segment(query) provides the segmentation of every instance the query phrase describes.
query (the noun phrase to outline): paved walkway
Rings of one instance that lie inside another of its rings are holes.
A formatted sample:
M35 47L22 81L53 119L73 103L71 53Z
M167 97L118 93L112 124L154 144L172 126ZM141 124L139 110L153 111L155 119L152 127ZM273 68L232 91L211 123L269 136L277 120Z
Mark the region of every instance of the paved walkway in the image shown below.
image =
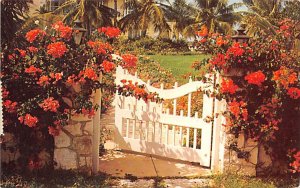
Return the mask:
M134 153L122 152L115 150L115 145L113 135L105 145L107 152L105 155L100 157L100 171L105 172L114 176L119 177L131 177L131 176L140 178L145 177L201 177L211 175L210 170L194 164L186 162L170 159L154 157L150 155L146 155L138 154ZM101 120L101 127L112 130L112 132L117 131L114 122L114 108L109 108L107 113L102 115Z

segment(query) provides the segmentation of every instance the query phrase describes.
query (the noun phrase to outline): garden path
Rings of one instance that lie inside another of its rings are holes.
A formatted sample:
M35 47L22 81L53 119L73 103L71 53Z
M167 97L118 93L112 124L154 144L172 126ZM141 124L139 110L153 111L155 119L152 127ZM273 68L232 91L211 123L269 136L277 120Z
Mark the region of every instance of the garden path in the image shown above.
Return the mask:
M143 177L200 177L212 175L210 169L204 168L198 165L187 162L164 158L160 157L156 157L149 155L139 154L131 152L121 152L116 149L116 145L114 141L114 133L116 133L117 129L114 123L115 111L114 107L111 107L106 113L102 115L101 120L101 127L103 128L112 130L112 136L108 140L105 145L106 153L99 158L100 162L100 171L105 172L114 176L119 177L126 177L126 174L130 176Z

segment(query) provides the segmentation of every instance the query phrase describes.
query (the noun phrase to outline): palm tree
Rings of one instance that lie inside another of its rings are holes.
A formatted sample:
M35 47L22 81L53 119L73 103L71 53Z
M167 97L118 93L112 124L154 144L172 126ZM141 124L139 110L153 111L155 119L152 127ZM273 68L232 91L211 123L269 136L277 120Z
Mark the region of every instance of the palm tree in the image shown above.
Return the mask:
M184 32L185 28L194 23L193 12L191 8L191 5L188 5L185 0L176 0L171 4L170 2L167 6L167 4L161 4L162 7L164 11L166 18L170 21L175 22L173 30L176 39L178 39L180 34L181 34Z
M82 20L89 33L91 32L92 27L109 26L113 25L112 20L117 12L113 9L103 5L98 1L96 0L67 0L67 1L54 11L53 13L57 14L61 14L67 12L67 13L64 17L63 21L69 25L73 23L78 18Z
M132 11L120 20L119 21L119 25L122 31L123 30L141 30L142 32L141 36L145 38L147 30L151 24L154 26L155 31L157 31L161 32L166 30L170 30L170 28L164 15L164 12L160 4L154 0L130 0L125 3L126 8Z
M276 24L279 18L283 3L283 0L243 0L244 4L248 7L248 11L243 12L243 18L242 23L244 23L247 27L247 34L251 36L259 36L259 32L263 32L267 34L275 34L276 32Z
M232 26L239 21L241 17L239 13L234 10L242 5L242 3L234 3L230 5L228 5L228 0L195 0L195 7L190 6L190 10L193 14L194 20L194 24L191 25L184 30L188 34L194 34L195 27L205 24L208 28L209 32L217 32L226 33L228 34L232 32Z
M7 45L12 42L13 37L14 38L16 33L21 26L28 17L26 14L28 12L29 8L29 3L32 3L32 0L15 1L9 0L1 0L1 44L5 44Z

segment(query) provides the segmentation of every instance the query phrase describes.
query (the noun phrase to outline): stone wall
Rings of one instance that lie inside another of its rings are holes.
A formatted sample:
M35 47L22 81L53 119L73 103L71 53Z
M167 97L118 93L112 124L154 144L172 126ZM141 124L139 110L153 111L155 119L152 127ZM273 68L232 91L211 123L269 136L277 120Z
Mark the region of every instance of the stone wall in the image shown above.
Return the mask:
M246 139L244 135L240 134L238 138L235 138L234 135L230 134L226 134L226 143L224 149L224 172L236 173L241 175L256 176L256 166L258 163L258 143L254 141L251 139ZM234 143L235 141L237 144L237 148L241 149L242 151L249 152L249 158L242 158L242 156L238 156L237 152L230 148L230 143Z
M71 118L68 125L63 127L59 136L54 137L55 144L54 157L54 161L57 163L55 167L57 169L61 168L62 169L76 169L87 172L91 172L92 168L92 141L93 125L93 121L87 117L82 115L78 115Z

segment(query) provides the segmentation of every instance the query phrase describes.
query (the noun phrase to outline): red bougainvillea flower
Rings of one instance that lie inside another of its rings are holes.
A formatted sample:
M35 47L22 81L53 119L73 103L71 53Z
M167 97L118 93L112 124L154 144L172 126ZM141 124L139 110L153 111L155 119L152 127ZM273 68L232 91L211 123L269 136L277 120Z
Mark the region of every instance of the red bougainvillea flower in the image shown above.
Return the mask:
M23 123L28 126L31 127L35 127L38 122L38 118L29 114L26 114L25 117L22 116L17 119L22 123Z
M135 94L139 96L141 96L147 93L146 92L143 88L136 87L134 90Z
M228 80L223 79L221 84L221 88L220 89L222 93L227 93L234 94L238 88L238 86L234 84L233 80L231 79L226 79Z
M93 48L93 49L97 54L101 54L106 55L108 53L112 52L112 46L108 43L103 43L100 41L88 41L87 44L89 47Z
M292 168L292 172L295 173L300 172L300 151L299 151L293 155L294 160L293 162L289 164Z
M95 110L93 109L89 110L84 108L82 108L82 114L87 115L88 115L89 118L92 118L95 114Z
M56 82L62 79L63 73L50 73L50 76L53 80L54 78Z
M234 102L230 102L229 105L229 109L232 114L237 118L239 117L240 111L240 106L239 102L233 101Z
M15 113L16 112L17 102L13 102L10 100L6 100L3 102L3 106L4 106L6 111L9 113Z
M98 32L100 33L104 33L106 36L110 38L114 38L119 36L121 32L119 28L113 27L100 27L102 28L98 28Z
M280 69L274 72L273 73L273 80L277 82L280 86L281 85L286 89L288 88L290 84L294 84L297 80L297 75L294 71L283 66L281 66Z
M58 136L60 132L61 129L60 126L54 126L56 127L52 126L49 126L48 129L48 133L53 136Z
M64 42L54 42L56 43L49 44L47 47L47 53L53 57L55 58L59 58L63 56L68 50Z
M42 38L42 37L46 35L45 31L39 29L35 29L33 30L32 30L28 32L27 31L26 37L25 35L27 41L31 43L35 41L38 36Z
M18 48L15 48L16 51L17 49L18 53L19 51L20 57L25 57L26 55L26 51Z
M238 101L233 101L229 103L229 107L228 107L230 112L234 115L236 119L239 119L241 116L245 122L248 118L248 110L246 109L246 105L247 105L244 101L236 102Z
M97 80L97 75L93 69L91 68L86 68L84 71L84 77L88 78L92 80Z
M129 54L125 54L121 56L123 60L124 63L125 61L125 63L124 67L126 68L135 67L138 59L137 58L136 56Z
M208 34L208 29L206 25L202 25L200 31L196 32L196 35L203 37L207 36Z
M235 56L242 56L244 54L245 50L242 48L241 47L239 43L236 42L234 43L233 44L227 51L227 54L233 54Z
M59 37L69 40L71 38L72 34L72 28L64 25L62 21L60 21L56 23L51 26L58 32L59 36Z
M265 78L266 78L262 71L256 71L258 72L254 72L249 74L245 76L245 80L247 80L249 84L253 84L259 86L261 86L262 82L264 82Z
M28 47L28 48L31 53L35 53L38 52L38 48L32 46Z
M299 88L291 87L290 87L287 92L288 95L293 99L298 99L300 96L300 89Z
M49 84L49 77L44 75L40 77L38 82L36 83L39 84L40 86L44 86Z
M25 73L32 74L40 73L43 71L41 69L34 67L36 66L31 65L29 68L25 68Z
M223 67L226 63L224 54L219 53L213 57L212 58L210 61L211 64L215 66Z
M109 72L110 72L115 68L115 64L112 62L106 60L105 59L101 65L102 66L104 71L108 73Z
M59 107L60 106L58 101L56 99L55 101L53 97L50 97L46 99L41 103L39 105L42 109L43 107L44 112L45 111L57 112L57 110Z
M122 79L121 82L122 83L124 84L128 81L126 79Z
M228 41L223 39L222 35L221 37L220 35L216 40L216 45L218 46L222 46L223 44L227 44Z

